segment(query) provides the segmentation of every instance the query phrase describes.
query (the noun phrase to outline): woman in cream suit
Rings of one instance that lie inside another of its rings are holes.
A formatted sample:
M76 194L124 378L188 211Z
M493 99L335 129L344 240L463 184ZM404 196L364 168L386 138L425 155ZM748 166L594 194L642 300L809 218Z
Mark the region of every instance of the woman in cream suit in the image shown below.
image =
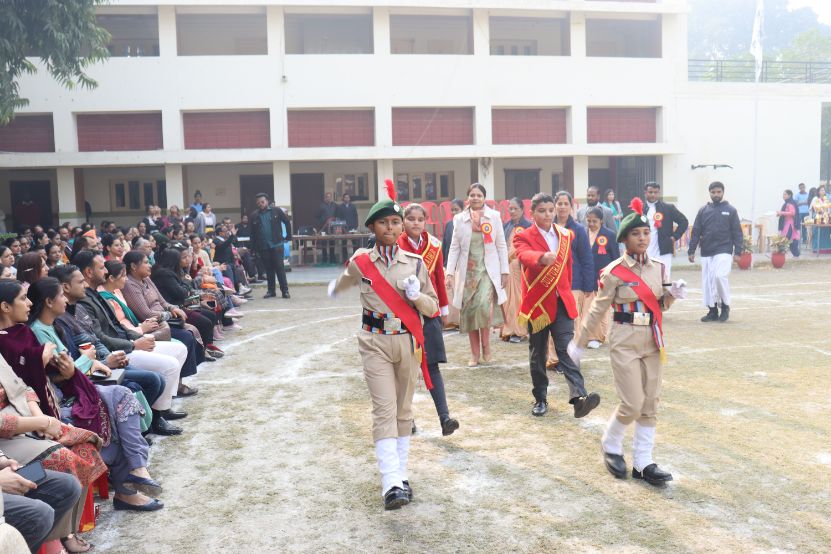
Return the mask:
M472 356L468 365L473 368L479 364L480 356L485 363L491 361L490 328L503 322L501 311L497 306L503 304L507 297L504 289L509 275L508 253L500 213L485 206L485 189L480 183L473 183L468 190L468 208L453 218L454 227L447 264L447 280L453 288L452 305L461 310L460 323L460 332L469 334Z

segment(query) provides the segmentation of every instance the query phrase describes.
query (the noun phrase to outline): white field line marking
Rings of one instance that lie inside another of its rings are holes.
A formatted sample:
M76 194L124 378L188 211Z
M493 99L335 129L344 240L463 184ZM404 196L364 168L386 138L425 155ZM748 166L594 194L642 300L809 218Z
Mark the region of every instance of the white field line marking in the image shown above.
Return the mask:
M248 310L244 308L240 308L245 314L254 313L271 313L290 312L299 311L308 312L309 308L291 308L269 309L256 309ZM359 309L363 306L358 305L356 306L344 306L322 307L318 307L312 308L313 311L332 310L350 309L353 310Z
M827 356L831 356L831 351L826 350L815 346L809 346L811 349L819 353Z
M691 355L714 352L722 352L728 347L698 348L687 348L683 347L677 348L672 348L671 343L668 350L668 354L673 355ZM735 349L741 348L744 349L770 348L793 348L793 344L787 343L776 343L767 342L763 343L744 345L733 345L728 348ZM825 341L818 341L813 343L802 343L803 346L807 346L820 352L831 356L831 352L821 351L812 344L825 344Z
M781 282L776 284L767 284L751 285L747 285L732 287L732 290L740 290L760 288L778 288L784 285ZM787 286L792 287L806 286L813 285L820 285L827 286L829 282L811 282L791 283L787 283Z
M294 330L304 326L315 325L328 322L352 318L357 318L359 314L352 314L345 316L341 316L312 321L286 327L275 329L249 337L243 340L228 344L223 350L228 351L241 345L255 341L268 336Z

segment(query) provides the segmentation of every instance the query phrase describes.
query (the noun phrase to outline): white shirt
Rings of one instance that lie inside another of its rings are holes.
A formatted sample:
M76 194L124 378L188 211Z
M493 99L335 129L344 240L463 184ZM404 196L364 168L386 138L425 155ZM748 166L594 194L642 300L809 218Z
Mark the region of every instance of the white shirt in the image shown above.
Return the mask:
M646 202L648 212L647 217L650 227L650 243L648 247L647 252L650 258L658 259L660 255L660 249L658 239L658 233L655 225L654 216L657 212L656 203L652 203Z
M552 224L550 229L547 231L544 230L537 225L537 228L545 240L551 252L557 252L559 244L559 236L555 228L555 224Z

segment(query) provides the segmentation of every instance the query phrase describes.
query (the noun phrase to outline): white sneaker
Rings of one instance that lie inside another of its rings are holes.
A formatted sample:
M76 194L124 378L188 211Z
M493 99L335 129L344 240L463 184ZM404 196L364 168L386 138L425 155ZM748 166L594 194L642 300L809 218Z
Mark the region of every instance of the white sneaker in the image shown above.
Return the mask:
M587 347L590 349L598 349L602 344L602 343L596 340L592 340L588 342Z
M241 285L239 290L239 294L244 295L249 293L253 290L247 286Z

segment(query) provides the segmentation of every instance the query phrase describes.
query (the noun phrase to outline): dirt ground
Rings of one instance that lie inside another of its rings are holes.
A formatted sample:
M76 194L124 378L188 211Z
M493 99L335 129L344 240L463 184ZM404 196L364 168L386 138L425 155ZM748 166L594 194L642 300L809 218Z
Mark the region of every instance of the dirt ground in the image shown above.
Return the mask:
M606 346L589 354L582 364L588 387L602 395L600 407L584 420L573 419L563 378L552 375L549 415L532 418L527 344L495 343L494 364L467 369L468 340L456 333L445 337L450 362L443 369L451 412L462 425L452 437L442 438L431 398L421 382L414 398L418 433L412 443L409 475L417 499L399 511L383 512L370 428L369 403L354 338L359 324L357 290L330 301L323 286L294 287L291 300L258 300L246 305L245 329L225 341L226 359L203 368L196 378L200 394L181 403L189 413L183 436L155 440L150 471L164 485L165 510L149 514L114 512L106 501L97 529L89 535L99 552L209 553L346 552L533 552L545 551L640 552L713 552L827 551L831 542L831 387L831 354L828 286L831 262L792 265L783 270L734 271L731 277L734 295L731 321L703 325L699 274L689 269L673 272L691 283L690 299L675 304L665 319L668 349L655 459L676 477L664 490L631 480L614 480L604 469L598 448L602 428L616 404ZM631 438L626 438L627 461L631 461Z

